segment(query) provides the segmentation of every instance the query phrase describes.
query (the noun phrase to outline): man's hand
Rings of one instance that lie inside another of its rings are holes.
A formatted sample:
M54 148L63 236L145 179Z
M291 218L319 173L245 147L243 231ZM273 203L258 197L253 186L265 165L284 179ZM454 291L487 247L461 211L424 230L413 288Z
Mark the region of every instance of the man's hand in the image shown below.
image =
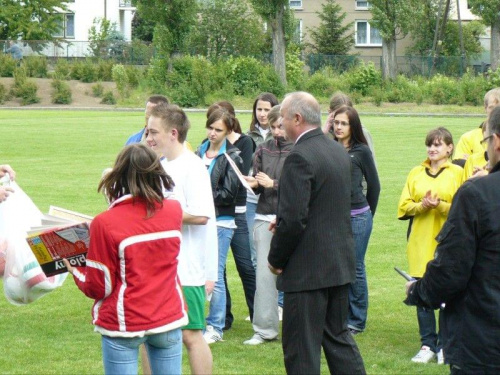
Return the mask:
M272 265L268 263L268 268L270 269L271 273L275 274L276 275L280 275L283 271L282 269L278 268L274 268Z
M408 281L406 284L406 293L407 297L409 296L409 292L411 285L415 283L417 281L415 280L410 280L412 281Z
M10 194L14 192L14 189L10 187L6 187L0 186L0 203L5 201L7 199Z
M265 188L273 188L274 184L274 180L272 179L266 174L262 172L258 172L256 176L256 179L259 185L263 186Z
M274 220L270 222L268 229L270 231L274 234L275 234L276 230L276 219L274 219Z
M206 281L205 286L206 295L208 296L208 295L212 294L215 286L215 282L213 281Z

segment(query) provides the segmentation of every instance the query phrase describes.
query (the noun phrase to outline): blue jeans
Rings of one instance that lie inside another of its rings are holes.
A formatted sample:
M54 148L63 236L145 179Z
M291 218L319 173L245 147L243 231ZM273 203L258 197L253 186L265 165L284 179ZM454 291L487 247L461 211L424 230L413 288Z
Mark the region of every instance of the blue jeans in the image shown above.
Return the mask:
M251 319L253 319L254 301L256 286L256 272L251 259L251 253L249 241L249 234L246 217L245 213L237 213L235 216L235 221L237 228L231 241L231 246L237 270L239 274L243 287L246 301ZM226 272L224 270L224 279L226 290L226 325L232 326L231 325L234 318L231 312L231 297L227 283Z
M417 314L419 329L421 340L421 346L425 345L429 347L433 352L437 353L442 347L442 340L440 330L437 334L436 325L435 311L432 309L420 307L417 306ZM441 319L442 310L439 308L439 319Z
M351 222L354 241L355 245L356 263L356 280L350 285L349 292L349 300L348 327L360 331L364 331L366 325L368 305L368 291L365 264L365 256L373 224L373 218L370 210L358 215L351 217Z
M226 308L226 292L224 282L224 273L229 247L234 233L234 229L217 226L218 240L218 275L210 303L209 313L206 319L206 324L211 326L222 336L222 332L225 324Z
M180 328L171 331L140 337L129 338L102 336L102 349L105 374L132 374L136 375L138 372L138 358L139 346L144 343L147 350L151 368L153 374L180 374L182 371L182 332Z
M249 231L250 248L251 254L251 258L254 268L255 270L257 266L256 255L256 250L254 246L253 235L253 231L255 220L257 205L257 203L253 203L247 202L247 208L246 212L247 224Z

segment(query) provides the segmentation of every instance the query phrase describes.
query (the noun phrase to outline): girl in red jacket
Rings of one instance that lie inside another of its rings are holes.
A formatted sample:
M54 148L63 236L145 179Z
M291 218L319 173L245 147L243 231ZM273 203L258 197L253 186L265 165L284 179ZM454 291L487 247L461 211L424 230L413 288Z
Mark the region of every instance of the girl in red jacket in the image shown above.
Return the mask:
M87 296L95 300L92 312L95 330L102 334L102 349L105 374L124 374L137 373L138 348L143 342L146 346L153 374L181 374L182 354L182 334L180 328L188 323L186 308L177 274L177 260L181 239L182 211L178 201L164 199L163 190L172 188L173 182L163 169L155 153L141 143L125 147L118 156L114 167L100 182L98 190L103 191L111 203L109 209L95 217L90 226L90 244L85 267L72 267L65 261L68 271L73 274L76 285Z

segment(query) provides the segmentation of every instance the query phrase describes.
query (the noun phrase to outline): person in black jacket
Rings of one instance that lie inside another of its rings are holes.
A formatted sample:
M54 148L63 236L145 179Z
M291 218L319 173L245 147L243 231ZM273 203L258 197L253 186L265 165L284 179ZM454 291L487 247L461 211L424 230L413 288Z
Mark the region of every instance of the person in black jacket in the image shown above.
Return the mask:
M282 124L290 141L296 143L284 163L278 190L278 206L276 222L271 224L270 229L275 231L268 258L270 271L278 275L277 287L285 292L283 314L283 348L287 373L320 374L321 347L323 347L330 373L365 374L363 361L355 342L347 327L348 297L349 284L355 280L355 257L350 218L351 165L350 158L341 145L326 138L321 129L321 113L319 104L313 96L307 93L290 93L284 100L281 107Z
M444 360L450 364L451 374L500 374L500 222L499 218L500 204L500 107L496 107L490 114L488 127L482 143L486 143L489 161L492 168L489 175L466 181L455 194L447 220L436 239L438 243L435 259L429 262L424 276L420 280L407 282L407 304L431 308L437 308L445 303L441 325L444 344Z
M235 230L235 213L236 199L240 184L238 177L228 159L232 160L241 171L242 165L242 160L239 156L240 151L227 140L227 135L234 130L235 118L226 109L218 108L209 115L206 124L208 140L202 143L196 153L203 160L209 171L216 215L218 235L218 250L219 254L218 279L211 297L209 314L206 320L207 325L204 337L209 344L222 340L223 328L225 323L226 309L226 294L224 282L224 272L229 246Z
M373 157L363 132L359 116L355 108L344 106L336 110L333 119L334 138L343 145L350 156L352 166L351 171L351 222L356 254L356 281L351 284L349 291L349 304L348 327L353 335L363 332L366 326L368 307L368 291L365 264L365 256L373 225L373 217L377 207L380 190L380 185L377 171ZM363 192L363 180L366 180L366 197Z

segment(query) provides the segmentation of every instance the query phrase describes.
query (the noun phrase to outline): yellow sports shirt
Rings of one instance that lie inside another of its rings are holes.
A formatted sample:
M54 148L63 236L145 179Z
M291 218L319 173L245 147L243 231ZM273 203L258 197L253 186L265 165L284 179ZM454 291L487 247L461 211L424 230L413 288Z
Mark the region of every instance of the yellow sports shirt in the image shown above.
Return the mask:
M460 139L455 148L453 160L460 159L465 159L471 155L482 151L483 153L486 149L480 144L483 139L483 135L482 126L473 130L467 132L462 135Z

